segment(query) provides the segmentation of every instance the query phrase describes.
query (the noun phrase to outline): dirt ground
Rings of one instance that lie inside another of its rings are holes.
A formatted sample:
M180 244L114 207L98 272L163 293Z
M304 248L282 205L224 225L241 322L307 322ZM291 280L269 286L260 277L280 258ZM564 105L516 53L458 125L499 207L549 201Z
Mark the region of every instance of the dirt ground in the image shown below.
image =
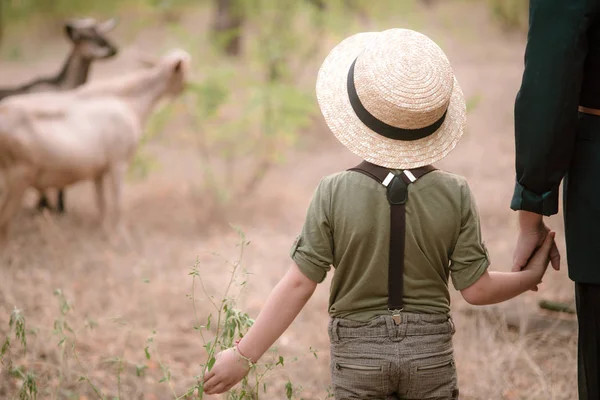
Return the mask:
M200 165L194 152L177 143L152 143L148 146L159 158L162 167L144 180L126 184L124 214L133 241L128 245L99 231L91 182L81 183L67 190L67 215L37 214L32 209L34 195L30 192L13 226L11 244L0 256L0 340L7 334L9 316L15 306L23 311L30 331L25 366L34 370L46 389L40 389L39 398L96 398L85 382L73 383L85 372L107 395L118 396L114 357L128 360L121 378L121 398L171 399L169 384L157 382L162 376L160 364L169 365L172 386L178 394L192 385L205 356L201 341L194 329L190 270L198 256L200 273L208 291L218 297L228 282L230 268L214 252L234 260L237 251L235 230L209 221L208 208L197 188ZM454 152L436 166L466 176L478 201L484 238L495 270L509 270L516 236L516 215L509 208L514 181L513 106L523 70L524 35L503 33L496 28L485 9L474 5L455 7L441 1L435 8L420 9L409 24L437 40L448 55L470 106L467 132ZM576 399L576 330L572 316L547 315L537 309L538 299L573 302L573 284L567 277L562 218L560 214L549 219L564 257L561 272L549 271L538 293L527 293L498 307L470 307L452 288L452 308L457 331L454 338L461 399L545 399ZM270 291L290 265L289 249L300 228L313 191L322 176L350 167L359 160L335 141L319 117L310 131L304 134L301 148L289 154L284 165L270 172L253 196L244 199L223 218L241 228L251 242L243 259L243 266L250 274L238 305L255 318ZM285 371L278 370L269 378L266 399L285 399L284 383L288 379L303 387L297 398L324 399L330 384L326 310L329 276L277 344L279 352L286 357ZM36 74L57 69L67 48L59 37L50 45L30 45L19 61L0 60L0 86L23 81ZM80 362L63 357L54 334L60 314L54 289L61 289L74 308L68 318L76 334ZM139 32L115 60L96 65L93 80L133 66L134 48L151 49L158 32ZM0 374L0 399L15 394L14 381ZM208 298L197 291L197 310L202 317L211 312ZM158 351L149 362L143 357L148 338L153 336ZM378 30L393 26L406 26L409 22L401 16L392 24L364 28ZM145 377L136 377L134 365L148 365ZM57 393L52 393L60 379L64 382ZM316 360L309 348L319 351Z

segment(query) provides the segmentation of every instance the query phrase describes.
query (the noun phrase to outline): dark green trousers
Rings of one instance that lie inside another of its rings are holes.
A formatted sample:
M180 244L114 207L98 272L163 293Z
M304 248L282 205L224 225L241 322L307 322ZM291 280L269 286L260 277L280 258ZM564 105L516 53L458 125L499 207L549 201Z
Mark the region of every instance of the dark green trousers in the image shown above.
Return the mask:
M577 138L571 163L564 184L564 216L567 252L568 270L569 276L573 281L581 283L600 284L600 116L579 113L578 119Z
M600 399L600 289L600 285L575 283L578 320L578 376L579 400L593 400Z
M569 276L575 283L578 324L578 384L580 400L600 400L600 116L580 114L578 120L577 138L573 158L565 181L564 192L564 212Z

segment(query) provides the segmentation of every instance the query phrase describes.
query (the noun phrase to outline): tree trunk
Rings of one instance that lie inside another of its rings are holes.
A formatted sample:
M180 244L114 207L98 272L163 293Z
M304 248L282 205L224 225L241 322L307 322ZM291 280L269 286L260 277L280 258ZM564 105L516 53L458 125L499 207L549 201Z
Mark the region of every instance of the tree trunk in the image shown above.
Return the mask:
M236 0L215 0L216 10L213 23L213 32L214 38L227 54L234 56L240 55L241 47L241 30L244 18L240 2Z
M313 5L314 6L320 11L325 11L327 7L324 0L307 0L308 3Z
M3 11L2 13L3 8L3 4L4 0L0 0L0 46L2 45L3 37L4 26L3 19Z

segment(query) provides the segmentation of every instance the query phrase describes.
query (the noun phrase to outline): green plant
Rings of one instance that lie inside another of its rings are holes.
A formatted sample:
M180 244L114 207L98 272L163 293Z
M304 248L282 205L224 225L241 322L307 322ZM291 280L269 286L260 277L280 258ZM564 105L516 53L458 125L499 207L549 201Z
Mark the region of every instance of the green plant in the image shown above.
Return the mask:
M170 103L151 115L144 133L141 137L137 150L129 167L127 176L129 180L143 180L152 172L160 168L160 164L156 157L148 151L147 146L150 142L160 137L160 135L165 129L176 105Z
M499 21L504 28L510 30L523 30L527 29L528 19L529 0L488 0L488 4L495 19Z
M242 230L236 228L239 238L238 244L239 252L237 259L233 261L226 260L227 264L231 267L229 280L221 299L216 299L207 292L200 273L198 259L189 274L192 278L192 291L189 297L191 299L195 321L194 329L198 332L206 353L206 362L200 365L202 370L197 378L198 384L190 389L184 396L196 393L198 398L202 400L204 393L203 381L205 374L211 370L215 363L217 353L233 346L236 339L242 338L249 328L253 325L254 321L248 314L236 308L236 303L246 284L246 272L240 273L241 263L246 247L250 244ZM271 357L265 362L254 363L250 362L250 370L248 374L242 381L239 387L231 389L228 393L228 400L258 399L261 393L267 390L266 378L279 366L284 367L285 358L277 353L273 347L269 352ZM210 301L213 310L202 322L198 314L196 292L198 284L202 289L205 295ZM286 398L291 399L300 388L296 388L289 379L286 385ZM231 293L236 285L239 289L237 294Z
M38 392L36 376L22 365L15 365L12 356L12 343L10 339L10 335L14 330L14 338L23 348L23 353L27 353L27 341L26 322L21 310L14 308L9 320L9 329L8 334L0 350L0 365L4 366L5 372L8 376L21 381L21 384L18 390L17 395L20 400L36 400Z
M482 99L482 95L479 93L477 93L473 95L466 99L466 109L468 113L473 112L480 104Z
M178 125L177 139L197 151L202 171L201 182L205 196L212 195L218 207L228 207L234 199L243 198L256 189L269 170L283 161L289 149L297 143L299 131L309 127L317 110L311 86L307 87L300 78L319 48L320 37L317 31L306 38L300 38L299 33L307 29L321 31L324 25L319 13L302 2L287 0L272 2L264 0L254 0L237 3L245 21L243 34L245 46L243 54L235 60L224 56L220 39L209 35L193 35L176 25L169 26L172 34L192 55L194 68L194 77L182 99L183 107L170 109L169 119Z

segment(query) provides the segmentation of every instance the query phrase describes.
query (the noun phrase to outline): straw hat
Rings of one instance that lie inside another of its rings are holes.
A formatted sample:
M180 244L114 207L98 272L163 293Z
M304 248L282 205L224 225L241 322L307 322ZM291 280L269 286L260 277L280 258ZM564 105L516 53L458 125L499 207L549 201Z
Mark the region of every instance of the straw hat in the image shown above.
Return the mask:
M316 86L317 99L326 123L339 141L355 154L374 164L393 169L409 169L433 163L445 157L456 145L462 135L466 120L466 107L463 94L456 80L451 66L446 56L439 46L423 34L408 29L391 29L386 31L358 33L345 39L330 52L319 70Z

